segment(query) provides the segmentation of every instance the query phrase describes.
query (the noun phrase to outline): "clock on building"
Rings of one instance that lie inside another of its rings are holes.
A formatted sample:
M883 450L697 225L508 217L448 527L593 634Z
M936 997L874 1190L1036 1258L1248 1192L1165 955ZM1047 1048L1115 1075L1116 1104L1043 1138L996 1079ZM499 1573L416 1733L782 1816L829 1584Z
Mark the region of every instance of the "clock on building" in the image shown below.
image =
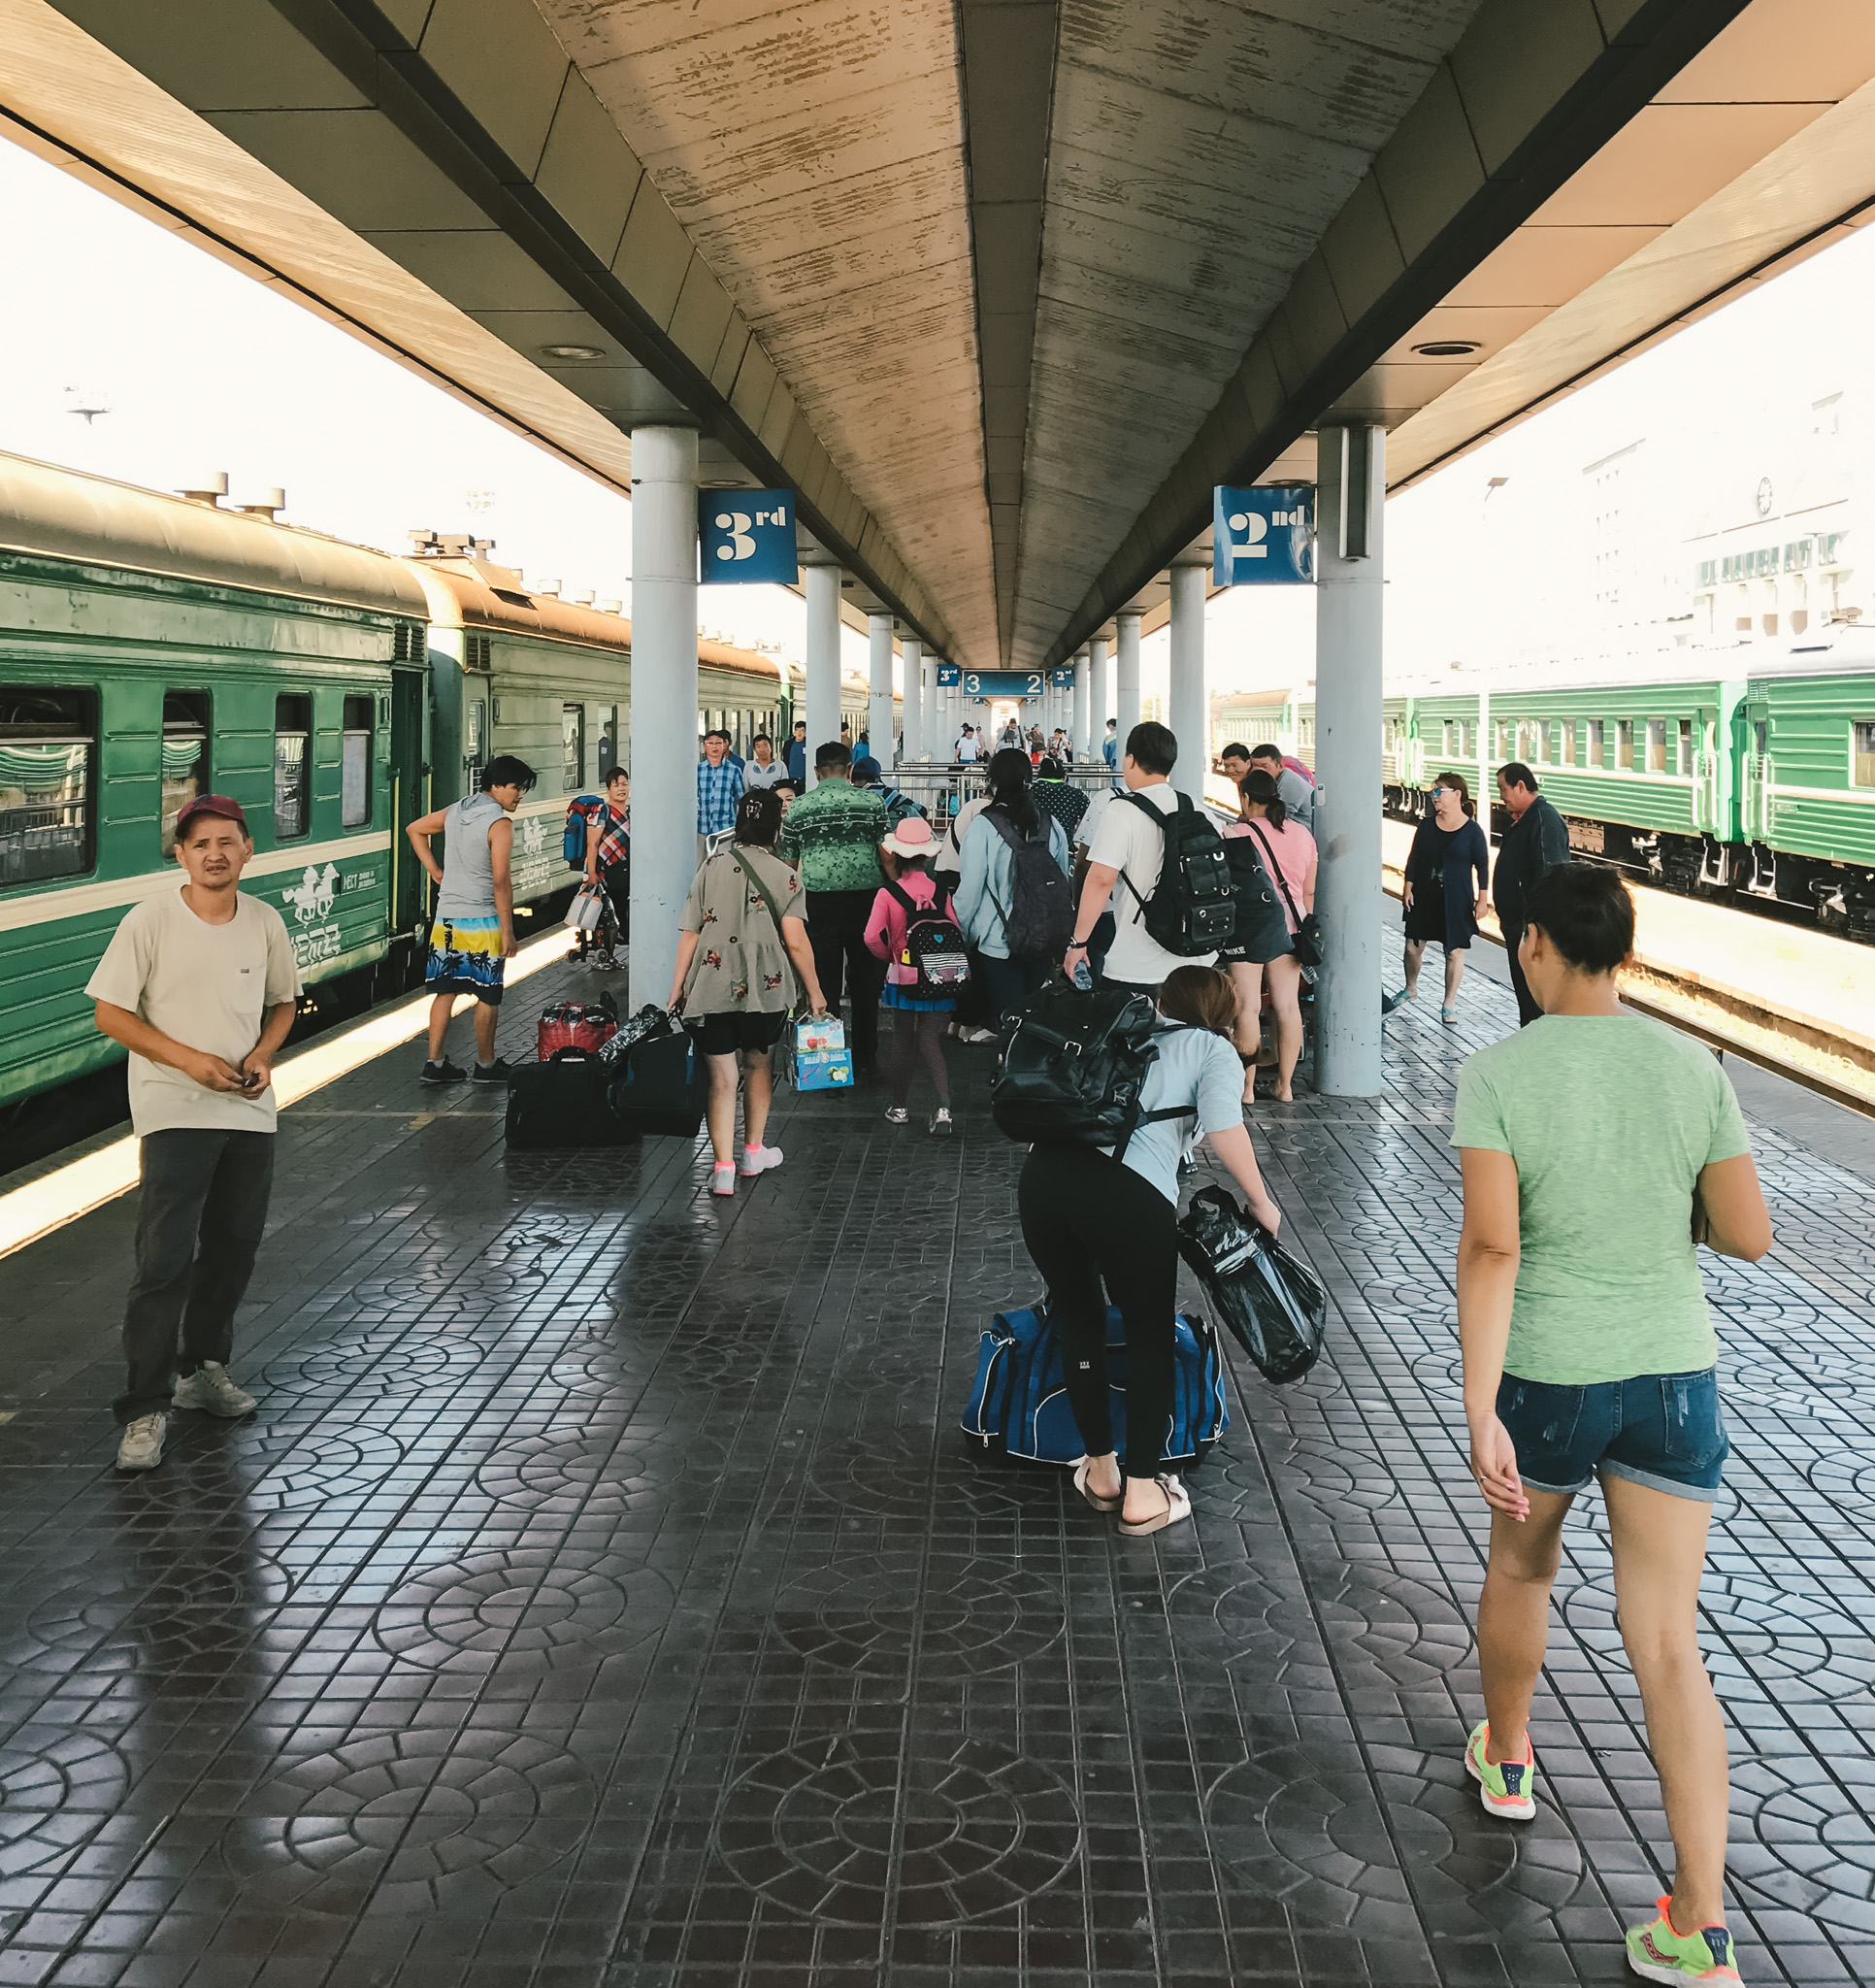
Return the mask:
M1773 487L1769 478L1765 477L1760 479L1756 491L1756 504L1759 516L1769 516L1773 503Z

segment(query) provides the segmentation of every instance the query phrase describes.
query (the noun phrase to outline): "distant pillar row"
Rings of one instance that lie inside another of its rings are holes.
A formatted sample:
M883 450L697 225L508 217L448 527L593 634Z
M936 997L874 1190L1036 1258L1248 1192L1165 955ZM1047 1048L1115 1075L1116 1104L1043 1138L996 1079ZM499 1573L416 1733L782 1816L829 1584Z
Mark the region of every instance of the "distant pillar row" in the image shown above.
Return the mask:
M678 916L696 871L698 715L698 539L699 436L693 428L641 427L632 431L632 630L634 664L630 733L634 808L630 891L633 938L629 949L630 1006L665 1005L674 972Z
M1319 862L1316 906L1323 927L1325 956L1318 991L1317 1086L1324 1095L1368 1097L1382 1090L1381 1043L1383 614L1384 429L1363 424L1319 430L1316 711L1315 733Z
M810 786L816 782L812 765L818 746L839 736L840 625L840 569L833 565L809 565L806 570L806 702L807 780Z
M1117 673L1115 713L1117 717L1120 755L1124 756L1128 737L1140 718L1140 611L1127 610L1117 614Z
M1100 757L1103 746L1107 719L1115 715L1113 661L1105 638L1095 638L1090 645L1090 659L1092 681L1091 756Z
M867 737L872 755L885 768L893 763L895 727L893 688L894 618L889 611L872 611L869 615L869 700Z
M1093 692L1091 659L1084 653L1075 658L1071 745L1075 758L1084 760L1091 756L1091 730Z

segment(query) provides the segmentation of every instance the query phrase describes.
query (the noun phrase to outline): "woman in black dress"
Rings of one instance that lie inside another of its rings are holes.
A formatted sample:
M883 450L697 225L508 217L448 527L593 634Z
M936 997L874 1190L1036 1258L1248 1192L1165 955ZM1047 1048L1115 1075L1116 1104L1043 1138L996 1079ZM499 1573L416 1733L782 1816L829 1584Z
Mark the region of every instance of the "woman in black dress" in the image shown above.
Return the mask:
M1414 998L1428 942L1437 941L1445 947L1445 981L1441 1019L1446 1025L1457 1021L1456 997L1464 970L1464 951L1478 933L1477 919L1489 910L1489 842L1477 820L1465 779L1459 773L1445 773L1434 787L1434 813L1420 822L1404 870L1404 989L1386 1003L1387 1011Z

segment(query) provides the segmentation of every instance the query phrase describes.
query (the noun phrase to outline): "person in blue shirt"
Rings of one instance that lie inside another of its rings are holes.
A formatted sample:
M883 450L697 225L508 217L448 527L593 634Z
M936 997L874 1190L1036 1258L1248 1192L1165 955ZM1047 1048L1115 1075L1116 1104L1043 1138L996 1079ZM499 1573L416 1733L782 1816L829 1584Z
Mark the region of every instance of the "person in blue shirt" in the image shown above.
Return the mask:
M1070 870L1069 844L1061 822L1038 808L1034 791L1034 768L1026 751L1015 747L999 749L988 768L989 803L965 829L960 845L961 878L953 899L953 915L979 955L986 988L1000 1014L1025 1008L1039 990L1057 962L1050 956L1011 956L1004 917L1012 911L1015 866L1009 836L1039 842L1045 831L1049 853L1067 878Z
M806 725L805 720L796 720L792 729L792 738L786 748L787 777L796 784L797 790L805 792L806 778Z
M738 807L745 788L741 766L731 759L729 734L714 728L704 735L704 753L697 766L697 815L699 866L707 854L709 838L728 833L735 825Z
M1106 733L1101 748L1103 761L1109 770L1115 773L1114 789L1118 790L1121 784L1117 778L1119 753L1116 718L1108 718L1106 725Z

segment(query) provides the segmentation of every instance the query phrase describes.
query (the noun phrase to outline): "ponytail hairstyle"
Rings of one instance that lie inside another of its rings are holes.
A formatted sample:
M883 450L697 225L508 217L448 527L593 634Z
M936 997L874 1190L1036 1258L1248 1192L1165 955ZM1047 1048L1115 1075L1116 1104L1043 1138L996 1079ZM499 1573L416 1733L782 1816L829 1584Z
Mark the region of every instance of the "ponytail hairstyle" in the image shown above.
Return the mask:
M1026 750L1015 746L1000 748L992 757L988 771L990 808L1003 814L1024 837L1033 839L1040 830L1040 816L1033 793L1035 768Z
M1280 798L1276 777L1262 768L1257 768L1248 774L1239 785L1239 793L1246 806L1262 806L1266 811L1266 816L1273 829L1280 830L1287 816L1286 807Z
M1234 984L1229 973L1214 967L1187 965L1174 969L1159 988L1158 1008L1168 1019L1205 1030L1234 1042L1237 1021L1237 1005Z
M1440 773L1434 784L1452 789L1461 801L1463 812L1467 818L1476 819L1476 806L1471 798L1467 781L1462 773L1448 771Z
M745 790L739 802L733 829L733 839L739 845L771 848L774 845L781 825L782 804L780 796L771 788Z

